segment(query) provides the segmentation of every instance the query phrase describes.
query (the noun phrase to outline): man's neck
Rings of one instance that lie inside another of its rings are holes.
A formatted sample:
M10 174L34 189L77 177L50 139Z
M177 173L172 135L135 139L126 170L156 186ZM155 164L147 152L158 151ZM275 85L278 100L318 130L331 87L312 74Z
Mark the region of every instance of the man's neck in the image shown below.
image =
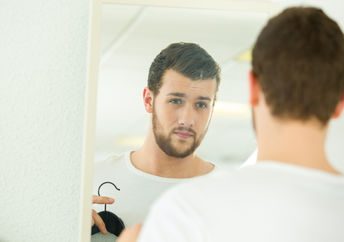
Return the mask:
M271 124L268 131L261 133L258 130L258 161L263 160L270 160L282 162L304 167L316 169L336 174L340 174L341 173L331 166L327 159L325 151L325 141L327 128L321 128L315 125L309 125L299 122L287 122L289 123L277 124Z
M130 158L133 165L138 169L144 172L154 175L162 177L173 178L188 178L203 175L208 173L212 171L215 166L203 160L194 154L192 154L184 158L177 158L166 155L156 144L155 141L149 141L146 139L142 147L136 151L131 153Z

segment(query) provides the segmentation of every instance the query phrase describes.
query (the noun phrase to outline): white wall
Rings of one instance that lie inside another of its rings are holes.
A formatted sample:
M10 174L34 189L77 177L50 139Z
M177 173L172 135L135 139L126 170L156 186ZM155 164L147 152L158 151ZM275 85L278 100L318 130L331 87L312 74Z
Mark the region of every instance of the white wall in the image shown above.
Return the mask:
M89 0L56 0L52 1L40 0L18 1L0 0L0 195L0 241L60 241L77 241L80 196L83 118L84 99L86 82L86 68Z

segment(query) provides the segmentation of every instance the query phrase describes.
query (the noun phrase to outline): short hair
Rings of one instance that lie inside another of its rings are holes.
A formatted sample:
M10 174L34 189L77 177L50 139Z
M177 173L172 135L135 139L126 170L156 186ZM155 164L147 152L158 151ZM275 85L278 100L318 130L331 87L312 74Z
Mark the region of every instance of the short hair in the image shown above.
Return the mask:
M211 56L202 48L198 44L192 43L179 42L171 44L160 52L156 57L152 63L149 70L148 81L148 86L151 91L153 91L154 95L157 95L162 84L162 77L166 70L171 69L193 80L216 79L216 90L217 92L220 81L220 68Z
M295 119L305 121L315 118L325 125L331 117L344 92L344 35L337 23L331 19L320 9L309 7L293 7L285 10L278 15L270 19L259 35L252 52L252 67L264 94L271 113L276 117L283 119Z

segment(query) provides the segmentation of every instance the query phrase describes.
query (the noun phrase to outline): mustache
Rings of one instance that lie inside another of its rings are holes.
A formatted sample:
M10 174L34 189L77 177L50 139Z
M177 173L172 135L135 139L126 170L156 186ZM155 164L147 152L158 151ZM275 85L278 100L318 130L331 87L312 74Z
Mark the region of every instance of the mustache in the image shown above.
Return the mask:
M174 128L172 132L179 131L185 131L191 133L192 133L195 137L196 133L193 129L184 127L176 127L178 128Z

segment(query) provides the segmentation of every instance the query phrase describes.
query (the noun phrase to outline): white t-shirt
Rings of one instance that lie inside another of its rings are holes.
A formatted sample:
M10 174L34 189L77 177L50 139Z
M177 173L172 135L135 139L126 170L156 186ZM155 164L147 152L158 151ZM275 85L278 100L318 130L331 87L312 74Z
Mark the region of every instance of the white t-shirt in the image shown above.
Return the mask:
M257 147L254 151L249 157L239 168L239 169L243 168L247 166L255 165L257 162L258 151Z
M131 226L135 224L143 222L148 212L150 207L159 195L167 189L176 184L187 181L190 181L200 177L209 177L214 175L219 168L215 167L210 173L198 177L190 178L168 178L156 176L143 172L134 167L130 160L130 151L119 156L114 155L103 161L95 163L94 185L93 194L98 195L98 187L104 182L113 182L120 190L119 192L112 184L104 184L100 190L100 195L110 197L115 199L114 203L107 206L107 211L111 211L121 218L126 226ZM114 241L115 236L110 234L105 236L100 233L98 233L92 236L92 241ZM105 206L96 204L92 207L98 212L103 211Z
M156 242L160 241L197 242L209 241L220 242L224 241L247 242L277 242L344 242L344 176L331 174L317 170L299 167L278 162L265 161L233 172L220 172L214 177L176 186L163 195L153 206L145 222L139 237L138 242Z

